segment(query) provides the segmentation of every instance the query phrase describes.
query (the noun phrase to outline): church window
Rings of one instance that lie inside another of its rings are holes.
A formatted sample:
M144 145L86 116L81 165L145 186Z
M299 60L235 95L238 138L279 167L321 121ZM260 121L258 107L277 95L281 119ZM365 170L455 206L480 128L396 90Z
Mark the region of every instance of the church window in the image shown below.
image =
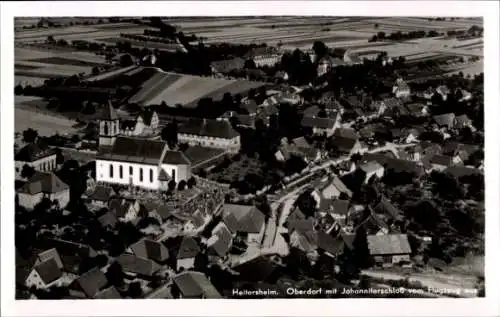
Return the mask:
M108 134L109 130L108 132L109 127L108 129L108 124L106 121L104 124L104 134L107 135L108 135Z
M172 169L172 174L171 175L173 180L175 181L176 172L175 169Z
M114 173L113 169L113 166L114 165L110 164L109 175L110 178L113 178L113 171Z
M133 168L131 165L129 168L129 175L132 176L133 174Z
M123 179L123 167L121 164L119 167L119 175L120 179Z
M140 182L143 182L143 168L140 168L139 171L139 178Z
M150 183L153 183L153 169L150 169L150 174L149 172L150 176Z

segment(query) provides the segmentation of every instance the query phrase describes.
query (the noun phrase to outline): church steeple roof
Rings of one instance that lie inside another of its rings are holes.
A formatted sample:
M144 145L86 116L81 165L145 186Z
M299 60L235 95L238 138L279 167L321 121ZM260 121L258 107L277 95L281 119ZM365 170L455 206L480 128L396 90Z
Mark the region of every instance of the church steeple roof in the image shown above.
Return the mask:
M108 121L117 120L120 118L119 117L116 111L109 100L108 100L107 104L103 107L100 118L100 120L106 120Z

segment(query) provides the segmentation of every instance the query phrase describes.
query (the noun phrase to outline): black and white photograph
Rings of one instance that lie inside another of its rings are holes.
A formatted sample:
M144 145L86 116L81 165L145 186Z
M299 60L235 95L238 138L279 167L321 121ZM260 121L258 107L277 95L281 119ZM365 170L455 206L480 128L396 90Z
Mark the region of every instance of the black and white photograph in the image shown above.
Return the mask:
M116 300L164 299L168 303L180 299L410 299L456 300L485 298L488 279L485 273L486 213L499 213L486 207L485 139L497 136L485 136L486 122L495 124L485 116L485 72L496 71L485 66L485 37L488 33L483 16L455 15L390 15L326 14L320 15L280 14L266 15L264 8L261 15L174 15L158 10L144 16L87 14L14 16L12 46L13 85L6 88L14 98L8 106L12 109L11 130L1 130L13 136L12 149L3 147L3 155L13 153L12 181L7 184L2 176L2 190L11 185L10 208L14 225L9 243L15 252L9 263L15 285L15 301L103 299Z

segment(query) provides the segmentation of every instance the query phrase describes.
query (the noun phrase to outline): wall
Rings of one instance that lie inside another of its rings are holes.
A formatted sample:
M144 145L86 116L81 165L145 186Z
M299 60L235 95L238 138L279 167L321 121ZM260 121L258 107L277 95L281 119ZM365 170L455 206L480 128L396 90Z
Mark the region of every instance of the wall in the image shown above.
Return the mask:
M158 174L159 170L157 165L140 164L136 163L122 162L118 162L103 160L96 160L96 180L99 182L103 182L112 184L129 185L131 181L133 186L141 187L150 190L155 190L159 188ZM123 177L120 179L119 166L123 165ZM143 168L143 181L140 181L140 168ZM112 164L113 168L113 177L110 177L109 171ZM153 176L152 181L150 181L150 169L153 169ZM129 174L129 168L132 167L133 171L132 175Z
M15 161L15 173L17 179L21 178L21 173L24 165L32 166L35 170L43 172L49 172L55 170L57 166L56 161L56 156L55 154L40 159L32 162Z
M51 194L48 197L51 201L58 200L60 208L64 208L69 203L70 197L70 190L69 188L67 189L57 193Z
M190 269L194 267L195 258L194 257L192 258L178 259L177 262L177 269L179 270L181 267L185 269L186 270Z
M23 193L19 193L18 195L19 201L19 205L27 209L33 209L35 205L39 203L42 199L44 194L40 193L36 194L37 195L32 195Z
M32 270L28 277L27 278L25 284L28 287L34 286L37 288L42 289L46 288L46 284L43 281L39 275L36 270Z
M192 146L199 145L206 147L212 148L225 149L229 150L233 152L238 152L241 146L240 143L240 137L238 136L232 139L227 139L207 137L202 137L202 136L183 134L178 134L178 139L179 143L187 143Z
M410 256L408 255L393 255L392 258L392 263L400 263L402 261L410 261Z

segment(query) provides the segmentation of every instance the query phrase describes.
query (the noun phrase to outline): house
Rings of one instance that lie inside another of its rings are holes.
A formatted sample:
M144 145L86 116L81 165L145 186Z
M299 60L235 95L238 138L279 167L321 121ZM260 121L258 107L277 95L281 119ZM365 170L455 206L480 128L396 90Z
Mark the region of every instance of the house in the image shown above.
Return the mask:
M62 181L53 173L35 172L22 187L17 190L19 205L27 209L32 209L45 198L49 198L52 202L57 201L60 207L63 208L69 203L70 197L70 187Z
M433 116L433 121L437 124L439 128L445 128L449 130L450 129L454 128L455 124L455 114L453 113L448 113L446 114L445 114Z
M471 118L470 120L466 114L461 114L463 115L456 116L455 119L455 127L459 129L467 127L472 128L473 128L472 122Z
M409 114L410 115L417 118L424 117L428 115L429 115L429 109L427 105L420 103L410 103L405 105L407 110Z
M402 101L399 99L394 97L390 97L388 98L384 98L382 101L385 106L385 111L383 112L387 112L394 113L404 108Z
M435 92L441 96L444 102L445 100L446 102L448 94L450 94L450 91L448 87L444 85L441 85L436 88Z
M159 118L157 112L154 111L148 108L145 108L138 114L134 122L131 123L134 125L126 124L121 126L121 134L127 136L155 136L160 132L159 127Z
M179 291L179 298L191 298L214 299L218 299L222 297L217 290L210 281L203 273L194 271L189 271L180 273L173 277L173 282L176 287Z
M322 199L330 199L339 198L341 194L343 194L350 198L351 198L353 194L340 179L337 175L333 175L327 184L320 187L314 191L318 194L317 199L318 202Z
M109 186L97 185L94 190L89 196L88 194L88 199L90 203L97 206L104 207L108 205L108 201L114 196L116 195L116 194L112 187Z
M205 215L202 213L200 209L197 209L187 220L185 224L183 229L185 233L190 233L195 232L199 229L203 227L209 221L210 217L211 216Z
M245 60L241 58L237 57L235 58L217 61L215 61L210 64L212 72L212 73L217 74L227 74L231 72L232 71L239 70L244 68Z
M267 66L271 67L275 65L280 61L281 57L281 53L277 48L270 46L264 46L258 47L253 49L244 56L245 60L253 60L257 67Z
M396 81L395 85L393 87L393 91L391 91L395 94L396 98L407 98L410 96L411 92L410 88L406 82L401 78L398 78Z
M387 108L386 104L383 101L379 100L374 100L369 107L373 112L373 117L378 117L382 116L385 112Z
M168 181L173 180L178 183L182 180L188 180L191 176L191 169L189 160L179 151L169 151L166 142L161 141L124 137L117 137L110 150L101 152L96 159L96 178L97 182L138 187L149 190L168 190Z
M293 105L297 105L302 104L304 100L303 99L299 94L290 92L284 92L280 97L282 103L287 103Z
M51 259L55 260L59 269L63 270L64 266L60 256L56 248L52 248L45 251L39 253L35 261L35 265L47 261Z
M374 213L375 212L371 212L355 227L354 232L356 232L362 226L367 233L368 234L381 235L385 235L389 233L390 227L383 218L383 215L379 215Z
M346 50L343 57L343 60L346 64L351 65L362 64L363 62L359 56L359 55L355 53L350 51L351 50Z
M39 142L35 143L29 144L20 149L14 156L15 162L15 179L22 179L21 175L23 167L27 165L33 168L37 171L46 172L54 171L57 167L56 158L56 151L46 146Z
M354 130L348 129L337 129L335 133L329 140L329 145L335 150L344 155L350 155L358 153L362 150L361 142L360 144L357 134Z
M232 244L232 234L228 227L226 226L224 222L220 222L212 231L212 235L207 242L207 246L208 254L216 256L221 258L225 258L231 248Z
M399 220L401 220L401 218L403 214L401 210L400 210L392 204L388 198L383 195L382 195L379 202L375 206L373 209L374 212L379 215L384 215L386 220L390 219L394 221Z
M176 258L176 266L177 270L188 270L194 267L195 258L199 254L201 250L199 245L197 241L192 237L184 236L181 240L177 250L175 260Z
M275 78L279 80L286 81L289 79L289 76L287 72L283 71L277 71L275 75L274 76Z
M337 199L332 202L329 212L330 216L331 214L335 221L345 224L347 218L349 214L349 211L350 201L348 200Z
M99 214L97 219L102 228L113 229L114 229L118 222L118 218L116 213L107 209L105 209L103 213Z
M155 262L149 259L126 253L123 253L115 259L122 266L123 272L131 276L139 278L148 280L152 278L162 267Z
M325 135L328 137L330 137L340 125L340 113L336 112L328 112L325 110L322 117L321 111L318 106L312 106L305 110L301 125L306 128L311 128L314 135Z
M454 165L453 157L445 155L435 155L430 159L430 163L433 170L435 170L442 171L451 166L456 165L455 163Z
M389 234L385 235L368 235L367 238L369 253L377 264L384 266L389 266L410 261L411 248L406 234Z
M240 136L238 132L234 130L228 120L200 119L190 119L189 121L179 127L178 134L178 141L181 143L187 143L191 146L198 145L210 148L224 149L233 152L238 152L241 146L240 141Z
M69 287L69 292L71 296L75 298L90 299L95 298L96 295L108 285L108 281L104 273L98 268L94 268L78 277Z
M138 257L154 261L160 263L165 262L169 258L169 254L168 250L162 243L145 238L144 238L130 246L131 253Z
M332 69L335 67L339 66L343 66L347 64L346 62L341 59L332 57L330 55L326 55L318 60L317 65L317 71L318 77L322 76L327 73Z
M356 168L356 164L353 161L349 160L345 160L338 164L337 167L339 171L339 175L341 176L354 172Z
M375 161L371 161L364 163L360 164L359 169L365 174L364 180L365 185L374 176L380 179L383 177L384 173L384 167L377 162Z
M24 284L28 287L35 287L39 289L45 289L57 283L58 280L62 277L63 273L56 260L52 258L34 265Z
M418 142L418 139L420 135L420 131L418 129L412 128L414 129L406 129L401 133L403 133L403 137L401 139L403 143L408 144L414 143Z
M265 227L265 215L255 206L251 206L232 204L224 204L222 216L222 220L234 236L237 235L243 235L247 237L247 245L260 245L264 237Z
M112 198L109 202L108 210L116 216L118 220L125 222L130 222L135 221L138 217L145 216L141 214L145 211L144 207L140 204L138 200L134 199L129 199L121 197Z

